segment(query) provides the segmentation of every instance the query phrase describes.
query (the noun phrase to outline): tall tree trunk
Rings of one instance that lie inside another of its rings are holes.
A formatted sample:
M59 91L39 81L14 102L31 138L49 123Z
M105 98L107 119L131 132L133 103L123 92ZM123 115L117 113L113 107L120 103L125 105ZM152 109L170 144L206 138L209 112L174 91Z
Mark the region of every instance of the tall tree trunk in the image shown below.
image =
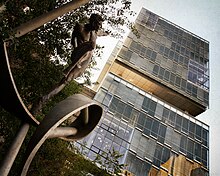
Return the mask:
M34 19L27 22L14 29L15 35L17 38L22 36L29 32L34 30L38 28L44 24L55 19L56 18L70 11L74 10L80 6L85 4L89 2L91 0L74 0L62 6L47 13L41 15L41 16L34 18ZM12 35L11 38L13 38Z

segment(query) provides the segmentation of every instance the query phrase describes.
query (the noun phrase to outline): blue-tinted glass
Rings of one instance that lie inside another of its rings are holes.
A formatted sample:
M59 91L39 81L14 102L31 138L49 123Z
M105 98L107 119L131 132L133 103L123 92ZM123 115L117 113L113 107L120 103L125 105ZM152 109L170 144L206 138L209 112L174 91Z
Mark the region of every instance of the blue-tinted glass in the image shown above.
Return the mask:
M159 66L158 65L154 65L153 72L153 74L158 75L159 70Z
M196 124L196 139L201 140L202 134L202 127L201 126Z
M158 77L162 79L163 79L164 74L165 70L164 68L160 67L160 69Z
M194 146L194 142L192 140L188 139L187 142L187 155L189 158L193 160Z
M182 131L185 131L183 132L188 133L189 124L189 120L185 118L181 119L183 120L182 123Z
M168 57L169 55L169 53L170 49L166 47L165 46L164 56Z
M151 127L152 129L152 124L153 120L151 118L147 117L146 120L144 127L144 129L143 133L147 135L150 135Z
M181 90L185 91L186 87L186 80L182 79L181 80Z
M162 143L164 143L165 139L166 131L166 126L162 124L160 124L158 136L158 141Z
M178 129L176 130L181 131L182 121L182 115L181 117L178 113L176 116L175 129Z
M203 128L202 133L202 141L203 145L208 146L208 130L207 130Z
M183 135L181 136L180 147L180 151L186 154L187 152L186 153L187 145L187 137Z
M124 114L123 118L125 118L127 120L131 119L130 118L133 107L129 105L126 105L126 106L123 116Z
M102 85L105 89L106 87L106 90L108 90L110 86L112 81L113 81L113 78L109 76L107 76L104 81Z
M154 51L153 51L151 56L151 60L154 61L156 60L157 53Z
M159 53L162 54L163 54L164 50L164 46L162 44L160 47Z
M151 49L147 49L146 56L146 57L151 58L152 50Z
M121 83L117 82L119 81L113 80L110 87L109 86L108 92L111 92L113 94L117 91L118 85Z
M163 164L167 162L169 160L170 156L170 149L169 149L165 147L163 149L161 161L163 162L160 164Z
M197 161L201 161L201 144L197 143L195 143L194 153L195 157L195 158Z
M159 124L160 124L157 120L153 120L152 128L151 131L151 135L155 137L156 139L159 132Z
M107 93L103 101L103 104L106 106L108 106L112 98L112 95Z
M153 160L153 164L159 167L160 167L161 163L162 149L163 149L162 146L158 145L157 144L155 151Z
M173 73L171 73L170 80L170 84L174 85L175 79L175 74Z
M144 113L140 113L139 117L138 118L137 127L143 130L143 128L145 124L146 115Z
M109 107L109 110L113 112L115 112L115 111L117 108L119 101L119 99L115 97L114 96Z
M208 150L206 148L202 147L202 163L206 166L208 166L208 163L207 165L208 161Z
M163 118L162 116L162 121L165 122L167 121L169 116L170 110L166 108L164 108L163 111L163 116L162 114Z
M173 127L175 123L175 119L176 113L172 111L170 111L169 120L168 118L169 124L171 124Z
M117 108L117 112L121 114L123 114L124 110L125 110L126 104L125 103L120 101L118 104Z
M146 110L147 111L148 111L151 101L152 100L146 97L144 97L144 100L142 105L142 109Z
M157 102L156 102L152 100L150 102L149 110L148 108L148 113L149 115L154 116L155 115L156 105L157 107Z
M192 138L194 138L195 134L195 123L194 123L190 121L189 124L189 136Z
M172 50L170 50L169 55L169 59L173 60L174 56L174 51Z
M167 70L165 70L164 80L165 79L167 81L169 81L170 77L170 72Z

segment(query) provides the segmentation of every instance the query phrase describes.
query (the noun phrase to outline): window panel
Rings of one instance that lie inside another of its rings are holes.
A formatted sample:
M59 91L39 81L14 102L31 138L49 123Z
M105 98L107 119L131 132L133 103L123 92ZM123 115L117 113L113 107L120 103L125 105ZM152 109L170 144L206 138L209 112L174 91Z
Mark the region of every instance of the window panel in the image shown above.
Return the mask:
M203 128L202 131L202 141L203 145L208 146L208 137L209 133L208 130L207 130Z
M109 88L108 87L108 92L112 93L116 92L117 88L118 90L119 82L115 80L113 80Z
M179 87L180 87L181 78L178 76L176 76L175 83L176 86Z
M126 105L125 110L123 114L125 119L128 120L130 119L131 114L133 107L129 105Z
M201 144L197 143L195 143L194 151L195 157L196 160L200 162L201 160Z
M142 105L142 109L146 110L147 111L148 111L151 101L152 100L147 97L144 97L144 100Z
M169 53L170 49L166 47L165 46L164 56L168 57L169 55Z
M164 74L165 70L164 68L160 67L160 69L158 77L162 79L163 79Z
M188 139L187 142L187 156L191 159L193 160L194 144L194 142L192 140Z
M106 87L106 90L108 90L110 86L112 81L113 81L113 78L109 76L107 76L104 81L102 85L105 89Z
M189 124L189 136L194 139L195 133L195 123L194 123L190 121Z
M201 141L202 133L202 127L200 125L196 124L195 128L196 126L195 131L196 137L195 135L196 139L197 139Z
M185 118L183 118L182 121L182 131L186 133L188 133L189 124L189 120Z
M163 112L163 113L162 117L163 115L162 120L163 122L167 122L169 116L170 110L169 109L164 107Z
M174 126L175 122L175 119L176 113L172 111L170 111L170 115L169 116L168 121L170 125Z
M161 163L162 149L163 149L162 146L158 145L157 144L156 149L154 155L153 164L157 166L158 167L160 167Z
M104 98L105 98L106 93L107 92L101 89L100 90L96 95L94 99L100 103L102 103Z
M159 142L164 143L165 139L166 131L166 126L162 124L161 123L159 127L158 140Z
M108 106L112 98L112 95L107 93L103 101L103 104L107 106Z
M151 56L151 60L154 61L156 60L157 54L155 51L153 51Z
M156 120L153 120L151 132L151 135L155 137L156 139L157 137L157 136L159 132L159 124L161 123Z
M137 120L139 115L139 111L133 108L131 114L129 122L130 124L134 125L134 124Z
M166 148L167 147L163 147L162 156L161 161L163 162L161 164L165 163L169 160L170 156L170 149Z
M138 93L136 97L136 102L135 100L134 106L139 109L141 109L144 99L144 96Z
M162 105L159 103L158 102L156 108L155 112L155 116L156 116L161 119L162 119L163 109L163 105Z
M202 147L202 154L201 159L202 157L202 162L207 168L208 164L208 150L206 148Z
M119 101L119 99L115 97L114 96L109 107L109 109L111 112L115 112L117 108Z
M150 105L148 110L148 114L152 116L156 115L155 114L156 106L157 106L157 102L156 102L152 100L150 100Z
M159 53L163 55L164 50L164 46L162 44L160 47Z
M158 65L154 65L153 72L153 74L158 75L159 70L159 66Z
M117 108L117 112L121 114L123 114L125 109L126 105L125 103L120 101L118 104Z
M183 135L181 136L180 147L180 151L184 153L184 154L188 153L186 152L187 148L187 137Z
M182 115L181 117L178 113L176 116L175 129L178 129L176 130L181 131L182 121Z
M149 136L150 134L150 133L152 126L153 120L151 118L147 117L146 120L144 127L143 133Z
M146 57L151 58L152 50L151 49L147 49L146 56Z
M147 50L147 48L145 47L141 47L140 54L143 58L144 57Z
M173 132L172 141L172 145L171 145L173 150L176 150L174 151L179 152L180 148L181 136L180 134L173 130L172 134Z
M145 114L141 112L138 119L137 125L138 129L139 127L142 131L145 124L146 115Z
M170 50L169 55L169 59L173 60L174 56L174 51L172 50Z
M171 73L170 82L173 86L174 85L175 79L175 74L173 73Z
M169 81L170 77L170 72L167 70L165 70L164 79L167 81Z
M181 90L185 91L186 87L186 80L182 79L181 80Z

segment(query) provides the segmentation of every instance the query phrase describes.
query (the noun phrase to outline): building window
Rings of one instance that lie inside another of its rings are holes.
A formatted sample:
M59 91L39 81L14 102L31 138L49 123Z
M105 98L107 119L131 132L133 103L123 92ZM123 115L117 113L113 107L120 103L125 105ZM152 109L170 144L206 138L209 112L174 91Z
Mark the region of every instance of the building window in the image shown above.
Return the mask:
M147 15L149 15L149 16L146 23L146 27L150 29L150 30L154 30L158 21L158 16L155 14L148 11L147 10Z
M194 142L192 140L188 139L187 142L187 157L192 160L193 160L194 146Z
M188 74L188 80L198 85L203 88L208 88L208 84L209 78L207 74L206 74L208 70L207 68L206 68L202 65L192 60L190 60L189 62L188 71L189 69Z

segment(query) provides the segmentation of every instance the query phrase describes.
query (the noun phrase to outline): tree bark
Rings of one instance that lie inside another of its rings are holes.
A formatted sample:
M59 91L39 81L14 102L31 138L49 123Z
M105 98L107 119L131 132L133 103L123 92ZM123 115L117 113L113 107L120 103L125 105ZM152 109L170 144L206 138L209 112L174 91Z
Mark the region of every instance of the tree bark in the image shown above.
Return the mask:
M62 6L47 13L43 14L42 15L31 20L25 23L14 29L15 35L17 38L22 36L29 32L34 30L38 28L44 24L48 22L53 20L62 15L79 7L80 6L85 4L89 2L91 0L74 0ZM10 37L13 38L13 36Z

